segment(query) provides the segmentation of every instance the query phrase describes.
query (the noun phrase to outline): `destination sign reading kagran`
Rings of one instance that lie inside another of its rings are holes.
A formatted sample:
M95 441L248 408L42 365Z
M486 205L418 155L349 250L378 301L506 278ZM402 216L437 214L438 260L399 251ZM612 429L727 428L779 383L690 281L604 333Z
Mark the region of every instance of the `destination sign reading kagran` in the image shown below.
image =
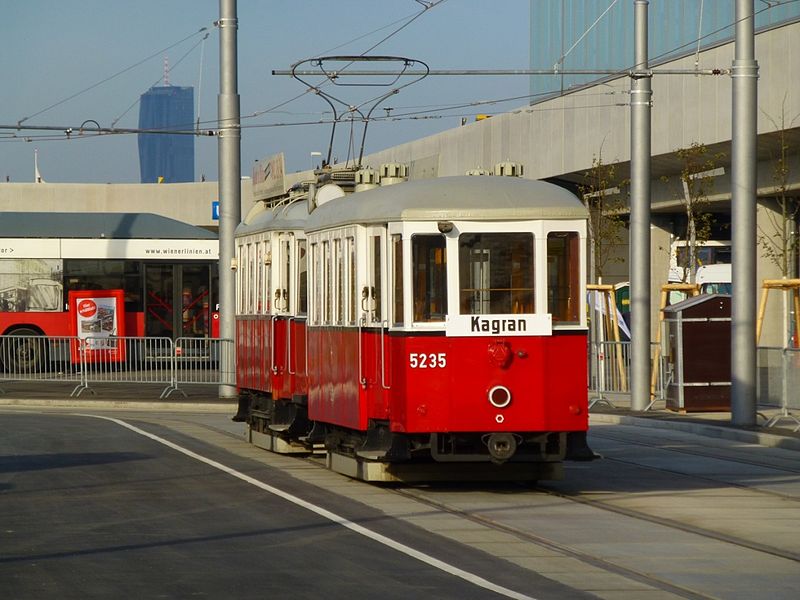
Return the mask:
M446 324L446 335L450 337L467 336L539 336L552 334L552 319L550 314L521 315L517 314L496 314L494 315L462 315L448 316Z

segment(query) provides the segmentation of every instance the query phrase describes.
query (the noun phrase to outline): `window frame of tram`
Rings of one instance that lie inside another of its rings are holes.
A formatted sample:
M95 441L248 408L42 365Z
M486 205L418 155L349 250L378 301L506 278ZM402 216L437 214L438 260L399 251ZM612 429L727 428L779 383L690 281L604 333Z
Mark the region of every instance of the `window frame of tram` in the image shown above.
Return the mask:
M411 236L411 242L413 313L412 318L414 323L443 323L446 319L448 312L447 248L446 239L442 234L422 233L416 233Z
M547 292L548 312L552 315L553 325L580 325L580 280L581 242L579 233L575 231L548 231L547 236Z
M308 276L309 262L308 247L306 239L298 239L296 242L296 277L295 288L297 291L297 298L296 315L304 317L308 316Z
M459 263L459 311L461 315L478 314L533 314L535 310L535 261L534 238L532 232L465 232L460 235L458 241Z

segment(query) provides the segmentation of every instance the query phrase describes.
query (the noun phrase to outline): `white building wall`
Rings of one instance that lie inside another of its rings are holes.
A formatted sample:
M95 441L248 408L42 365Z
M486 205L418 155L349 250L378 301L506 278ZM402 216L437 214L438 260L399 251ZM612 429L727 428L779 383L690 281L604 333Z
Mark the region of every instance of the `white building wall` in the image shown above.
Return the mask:
M173 184L91 184L69 183L0 183L0 211L61 212L133 212L157 214L197 226L218 228L219 222L212 218L212 202L218 200L218 182ZM251 179L243 178L241 189L241 199L242 215L246 215L253 203Z
M630 109L628 105L630 82L626 76L532 106L526 106L432 136L369 154L365 158L365 163L374 167L385 162L404 162L410 164L424 158L437 157L438 176L457 175L478 167L490 168L497 162L508 160L524 163L526 178L541 179L582 172L591 167L592 159L602 153L603 163L630 161ZM652 156L665 155L698 142L708 145L731 141L732 83L730 76L655 75L653 79ZM769 117L779 122L782 112L790 118L800 114L800 79L796 75L800 59L800 23L794 23L756 35L756 57L759 63L758 119L757 128L759 135L776 130ZM699 69L730 68L733 58L733 42L700 53ZM691 56L660 66L655 69L695 69L695 56Z

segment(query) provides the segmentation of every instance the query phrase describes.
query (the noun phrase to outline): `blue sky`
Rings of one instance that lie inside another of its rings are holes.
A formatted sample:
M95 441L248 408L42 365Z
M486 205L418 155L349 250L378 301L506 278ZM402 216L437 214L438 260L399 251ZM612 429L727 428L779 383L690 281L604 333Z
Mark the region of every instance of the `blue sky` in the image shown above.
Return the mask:
M199 87L200 118L209 122L217 116L219 38L213 24L220 14L217 0L27 0L6 3L0 23L0 71L4 75L0 102L0 125L13 124L28 116L27 124L77 127L90 118L104 127L137 127L139 96L162 77L165 54L173 65L169 83ZM330 129L328 125L268 126L322 118L327 104L310 94L257 117L251 117L302 94L304 86L290 78L270 75L273 69L287 69L293 62L324 54L361 54L423 8L414 0L239 0L239 88L243 129L242 146L242 174L249 175L253 160L284 151L289 172L309 168L313 151L326 152ZM529 68L529 0L447 0L428 11L371 53L403 56L424 61L433 69ZM33 150L38 148L41 175L49 182L138 182L139 176L136 135L44 139L41 132L19 133L19 137L30 136L29 142L0 137L0 178L18 182L33 180ZM530 84L525 76L430 77L382 103L398 112L527 95ZM367 153L457 126L462 116L506 111L527 103L522 99L504 103L445 111L442 118L373 122L368 130ZM195 177L217 178L217 138L197 138ZM375 89L343 88L339 97L356 104L376 94ZM334 155L345 160L349 130L340 125ZM210 35L204 45L202 69L200 35L192 35L207 26ZM186 41L165 52L158 52L188 37Z

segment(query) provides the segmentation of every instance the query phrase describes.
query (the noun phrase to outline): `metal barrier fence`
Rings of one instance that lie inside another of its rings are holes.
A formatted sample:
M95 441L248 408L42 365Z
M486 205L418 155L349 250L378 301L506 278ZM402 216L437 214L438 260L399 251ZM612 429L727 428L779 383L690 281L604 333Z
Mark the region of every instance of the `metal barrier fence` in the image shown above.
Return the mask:
M757 406L763 409L779 409L779 413L767 419L763 427L772 427L788 420L795 425L794 432L800 431L800 348L758 347L757 352ZM630 342L610 342L593 342L589 344L589 408L601 403L614 408L610 395L630 395ZM651 382L651 401L645 410L651 409L656 402L666 401L666 392L673 375L671 362L662 353L658 353L658 369Z
M800 418L796 415L800 414L800 348L758 347L757 352L757 404L759 408L777 408L781 411L764 422L764 427L773 427L784 421L789 421L795 424L794 432L800 431Z
M603 404L611 408L615 408L610 396L619 395L630 397L631 346L629 341L606 341L602 342L589 342L589 409L598 404ZM651 344L651 364L654 357L658 358L658 367L651 382L651 399L645 410L650 410L657 402L666 400L666 391L672 374L670 366L662 353L656 352L658 344Z
M157 384L165 386L159 397L165 398L175 391L185 394L180 385L235 385L235 364L233 339L192 338L132 337L19 336L0 336L0 382L64 382L76 384L70 396L78 396L87 390L93 393L92 384Z

